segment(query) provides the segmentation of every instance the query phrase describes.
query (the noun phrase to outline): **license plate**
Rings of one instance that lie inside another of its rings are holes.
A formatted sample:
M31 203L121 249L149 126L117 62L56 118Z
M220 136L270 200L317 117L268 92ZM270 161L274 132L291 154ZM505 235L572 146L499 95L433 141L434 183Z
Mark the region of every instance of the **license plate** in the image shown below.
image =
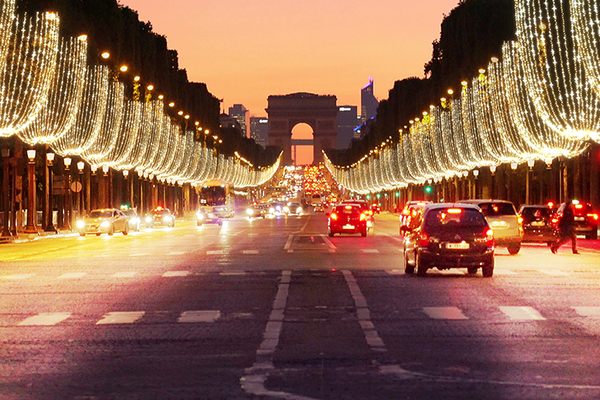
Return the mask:
M343 226L343 229L355 229L355 226L353 225L347 224Z
M577 221L585 221L585 218L583 217L575 217L574 220Z
M470 244L465 242L460 242L462 243L446 243L446 248L449 249L461 249L461 250L470 248Z
M546 224L542 221L534 221L530 224L533 226L543 226Z

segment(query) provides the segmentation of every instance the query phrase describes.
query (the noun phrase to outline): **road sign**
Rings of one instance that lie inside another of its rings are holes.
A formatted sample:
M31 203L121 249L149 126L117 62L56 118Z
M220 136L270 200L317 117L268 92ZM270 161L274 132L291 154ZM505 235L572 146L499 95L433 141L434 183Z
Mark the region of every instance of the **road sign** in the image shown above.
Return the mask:
M78 193L82 190L82 183L78 181L73 181L75 182L72 182L70 187L73 192Z

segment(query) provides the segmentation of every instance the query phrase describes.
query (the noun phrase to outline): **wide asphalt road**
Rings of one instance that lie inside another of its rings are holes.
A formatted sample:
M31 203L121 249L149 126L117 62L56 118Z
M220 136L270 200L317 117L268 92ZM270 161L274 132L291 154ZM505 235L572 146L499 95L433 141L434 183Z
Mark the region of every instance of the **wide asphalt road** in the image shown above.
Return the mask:
M327 237L325 215L310 215L253 220L237 217L222 224L197 227L194 221L177 221L176 228L160 228L124 235L47 238L26 243L0 245L0 399L500 399L600 399L600 252L598 242L580 240L581 255L572 255L567 245L554 256L545 245L526 244L517 256L509 256L505 248L497 249L495 275L489 279L460 270L445 272L430 270L425 278L405 275L396 216L377 214L375 231L368 236Z

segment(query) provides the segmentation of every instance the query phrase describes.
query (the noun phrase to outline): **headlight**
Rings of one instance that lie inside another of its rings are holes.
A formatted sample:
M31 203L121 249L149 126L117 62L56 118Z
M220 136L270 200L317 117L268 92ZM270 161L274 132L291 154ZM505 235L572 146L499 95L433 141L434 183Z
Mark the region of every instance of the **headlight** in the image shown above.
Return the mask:
M254 214L254 210L252 209L247 209L246 212L248 215L252 215Z
M78 220L76 223L77 228L82 229L85 227L85 222L82 220Z
M148 216L145 218L146 222L152 222L153 220L154 219L150 216Z
M200 220L204 219L204 214L202 213L197 213L197 219L201 219Z
M289 208L286 206L283 208L283 212L287 213L288 211L289 213Z
M298 207L296 211L297 214L298 212L298 214L302 213L303 209L302 211L302 207Z
M165 216L164 215L163 220L167 221L171 221L172 219L172 217L170 216Z
M101 223L101 227L103 228L107 228L110 227L110 222L106 221L105 221Z
M271 207L270 209L269 207L269 213L274 213L275 212L275 208Z

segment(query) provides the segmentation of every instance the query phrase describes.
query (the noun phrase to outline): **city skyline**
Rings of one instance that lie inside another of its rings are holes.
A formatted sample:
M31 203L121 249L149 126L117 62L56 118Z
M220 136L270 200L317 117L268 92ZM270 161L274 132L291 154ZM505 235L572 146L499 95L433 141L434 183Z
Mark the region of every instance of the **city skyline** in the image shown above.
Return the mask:
M428 0L426 5L409 0L381 0L367 7L355 0L345 2L308 0L298 3L283 3L272 0L222 2L214 0L199 2L191 0L176 0L168 3L158 0L119 0L119 4L129 7L138 13L140 20L150 22L154 32L167 38L168 47L178 51L180 67L186 69L191 81L206 83L209 91L216 97L223 100L220 110L225 111L235 104L243 104L249 111L251 116L266 116L267 96L303 92L337 96L339 104L360 105L360 89L368 83L371 76L377 83L375 95L380 101L386 98L395 81L413 76L422 77L424 64L430 60L432 50L431 43L438 38L443 17L458 5L458 0Z

